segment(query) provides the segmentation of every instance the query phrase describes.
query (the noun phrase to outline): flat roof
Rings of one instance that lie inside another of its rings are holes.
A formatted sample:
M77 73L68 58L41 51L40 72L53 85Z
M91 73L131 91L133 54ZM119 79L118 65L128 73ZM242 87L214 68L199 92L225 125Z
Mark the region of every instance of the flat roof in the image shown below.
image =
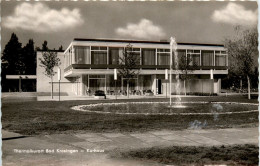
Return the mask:
M131 43L140 43L157 44L170 44L170 42L166 41L155 41L139 40L131 40L115 39L90 39L78 38L74 38L73 42L74 41L89 41L106 42L114 42ZM179 43L179 42L176 44L181 45L188 45L205 46L215 46L224 47L224 45L220 44L211 44L195 43Z

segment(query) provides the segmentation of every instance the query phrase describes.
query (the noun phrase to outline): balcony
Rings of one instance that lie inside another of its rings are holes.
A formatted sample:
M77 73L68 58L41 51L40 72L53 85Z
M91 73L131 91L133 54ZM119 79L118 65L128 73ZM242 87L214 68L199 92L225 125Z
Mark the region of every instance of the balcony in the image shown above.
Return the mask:
M110 65L104 64L94 64L96 65L88 64L73 64L64 69L64 72L68 71L72 69L110 69L119 68L119 65L113 64L108 64ZM165 69L169 69L169 65L140 65L135 68L137 69L142 69L146 70L147 69L154 70L158 69L159 70ZM196 70L212 70L210 69L219 70L227 70L227 66L197 66L191 69ZM173 68L174 70L174 67Z

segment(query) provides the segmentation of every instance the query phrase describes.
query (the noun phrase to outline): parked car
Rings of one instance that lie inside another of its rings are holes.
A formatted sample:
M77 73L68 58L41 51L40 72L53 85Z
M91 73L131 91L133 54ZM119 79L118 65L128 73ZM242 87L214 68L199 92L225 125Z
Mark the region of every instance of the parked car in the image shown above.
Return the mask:
M106 99L106 95L104 91L100 90L95 91L95 95L94 93L95 98L99 98L104 97L104 99Z
M155 94L151 91L153 90L146 90L144 93L145 96L153 96Z

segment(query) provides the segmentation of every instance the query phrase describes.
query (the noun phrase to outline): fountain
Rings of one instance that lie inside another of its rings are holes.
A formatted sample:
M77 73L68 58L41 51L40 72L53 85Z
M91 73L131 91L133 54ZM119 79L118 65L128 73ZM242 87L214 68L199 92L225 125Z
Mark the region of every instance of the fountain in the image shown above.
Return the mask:
M182 105L181 101L180 92L180 83L179 74L177 70L179 66L178 58L177 47L177 43L175 38L173 37L171 37L170 40L170 106L168 107L177 108L184 108L187 106ZM177 82L176 82L175 86L176 96L176 100L175 105L172 106L171 96L172 88L172 64L173 66L172 57L172 52L174 52L174 61L175 71L176 77L175 77Z

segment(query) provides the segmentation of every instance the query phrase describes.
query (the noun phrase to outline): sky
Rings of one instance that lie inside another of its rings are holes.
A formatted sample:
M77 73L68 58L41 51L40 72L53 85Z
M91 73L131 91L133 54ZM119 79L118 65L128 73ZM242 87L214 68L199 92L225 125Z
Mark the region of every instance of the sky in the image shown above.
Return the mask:
M189 2L185 1L163 2L104 2L66 1L29 2L15 1L2 1L1 8L2 21L1 34L1 43L2 51L10 38L12 33L16 34L24 47L29 39L33 39L36 46L41 47L44 40L48 41L48 47L57 49L61 45L66 49L74 38L100 38L123 39L148 40L158 41L164 39L169 40L171 36L175 37L177 42L188 43L199 43L222 44L225 38L234 35L234 26L239 25L246 27L253 27L257 25L258 15L257 11L258 9L257 2L252 1L234 2L225 2L221 1L213 2Z

